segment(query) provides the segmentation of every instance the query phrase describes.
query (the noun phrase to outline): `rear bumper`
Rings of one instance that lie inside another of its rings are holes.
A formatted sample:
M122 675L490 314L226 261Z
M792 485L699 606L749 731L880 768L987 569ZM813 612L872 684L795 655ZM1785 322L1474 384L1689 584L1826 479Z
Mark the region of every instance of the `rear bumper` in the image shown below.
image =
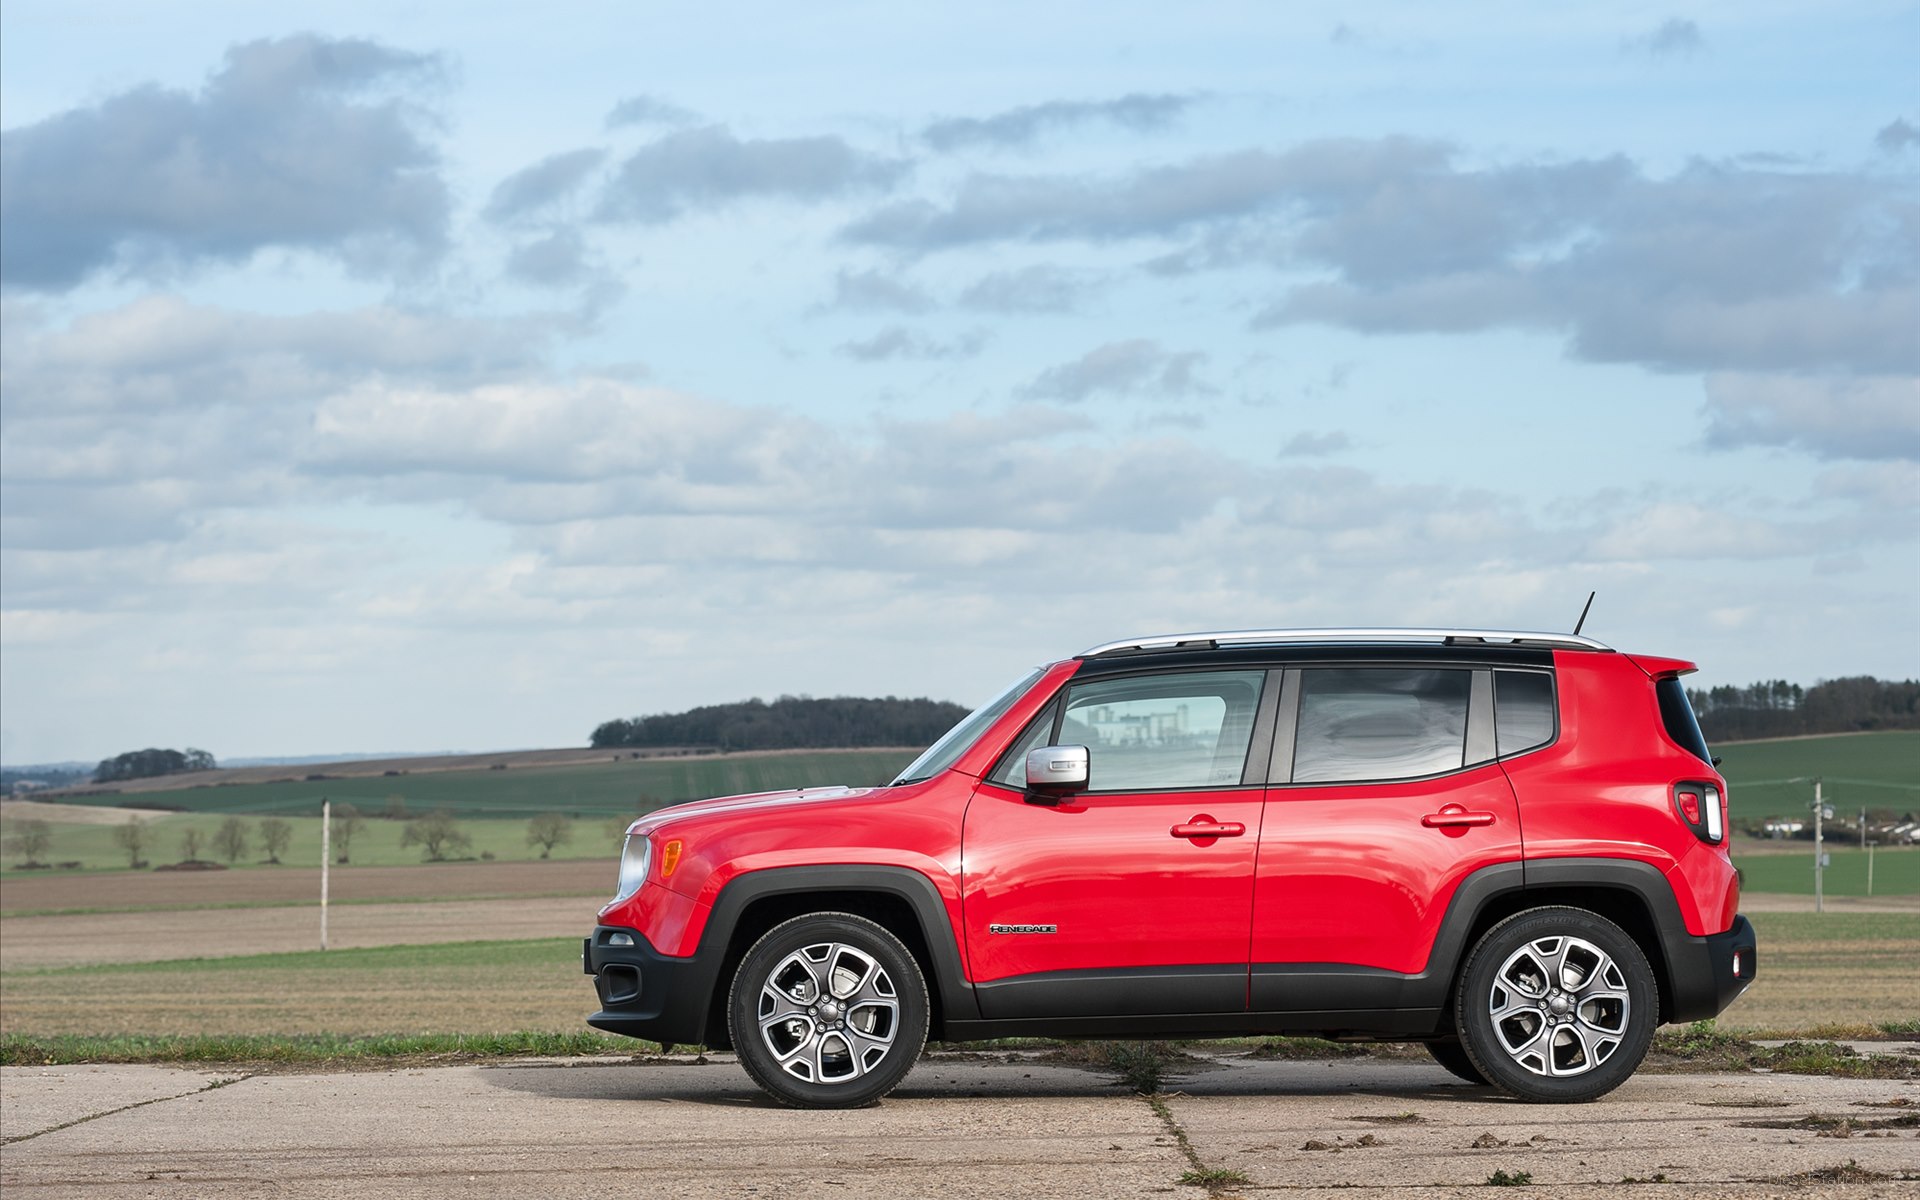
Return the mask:
M1736 915L1730 928L1722 933L1670 942L1667 947L1672 995L1668 1021L1679 1023L1710 1019L1723 1011L1749 986L1757 974L1757 941L1752 927L1745 917Z
M705 1037L706 999L710 993L710 979L697 958L677 958L659 954L640 931L620 926L598 926L583 944L583 971L593 976L602 1010L588 1017L588 1024L598 1029L667 1044L702 1044ZM631 936L633 945L619 946L609 944L614 934Z

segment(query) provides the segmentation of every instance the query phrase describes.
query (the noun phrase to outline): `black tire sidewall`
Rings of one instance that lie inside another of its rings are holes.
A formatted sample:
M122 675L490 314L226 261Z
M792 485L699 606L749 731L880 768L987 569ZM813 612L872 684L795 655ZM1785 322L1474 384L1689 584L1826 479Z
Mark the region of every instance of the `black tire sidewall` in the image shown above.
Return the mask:
M1659 1021L1659 992L1652 969L1639 945L1615 923L1583 909L1556 907L1525 911L1496 924L1476 944L1465 966L1454 1002L1461 1046L1486 1081L1510 1095L1532 1102L1585 1102L1609 1093L1631 1076L1645 1056ZM1631 1008L1626 1035L1606 1062L1578 1076L1540 1077L1511 1059L1502 1048L1486 1007L1494 977L1509 955L1526 943L1549 936L1571 936L1590 941L1611 957L1624 975Z
M877 923L850 913L804 915L780 924L761 937L745 955L732 980L727 1007L728 1027L739 1062L761 1088L784 1105L805 1108L853 1108L874 1104L894 1089L918 1060L928 1032L930 1007L923 973L917 960L893 933ZM899 1002L899 1026L893 1045L879 1067L849 1084L816 1084L783 1072L760 1038L757 1012L760 992L769 972L795 950L824 941L843 942L871 955L891 976Z

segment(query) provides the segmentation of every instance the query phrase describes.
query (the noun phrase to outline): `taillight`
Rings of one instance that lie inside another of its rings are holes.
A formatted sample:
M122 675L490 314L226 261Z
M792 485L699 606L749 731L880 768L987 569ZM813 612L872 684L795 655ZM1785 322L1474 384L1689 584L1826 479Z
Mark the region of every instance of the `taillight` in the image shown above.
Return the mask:
M1721 793L1717 785L1703 782L1681 782L1673 786L1672 797L1675 813L1699 839L1710 844L1718 844L1724 840L1724 818Z

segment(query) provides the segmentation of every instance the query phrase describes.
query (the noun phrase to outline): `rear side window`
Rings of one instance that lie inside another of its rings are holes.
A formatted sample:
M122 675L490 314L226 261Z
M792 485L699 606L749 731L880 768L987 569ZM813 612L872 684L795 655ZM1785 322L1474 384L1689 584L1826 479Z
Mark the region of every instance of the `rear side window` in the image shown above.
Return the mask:
M1292 782L1305 783L1417 778L1463 768L1472 671L1449 669L1351 668L1303 670Z
M1669 738L1704 762L1711 764L1711 755L1683 686L1676 676L1656 681L1655 688L1664 725Z
M1549 673L1501 670L1494 673L1497 754L1506 757L1545 745L1554 739L1556 726L1553 681Z

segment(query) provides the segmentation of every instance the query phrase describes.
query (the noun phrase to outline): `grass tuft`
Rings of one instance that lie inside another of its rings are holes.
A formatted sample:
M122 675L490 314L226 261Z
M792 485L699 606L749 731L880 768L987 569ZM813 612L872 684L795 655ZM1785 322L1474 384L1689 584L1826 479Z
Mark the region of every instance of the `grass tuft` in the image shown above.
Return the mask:
M1521 1171L1510 1173L1503 1170L1497 1170L1486 1179L1486 1186L1525 1186L1532 1183L1532 1177L1529 1172Z
M1211 1191L1220 1188L1247 1185L1251 1179L1243 1172L1229 1168L1197 1168L1185 1171L1179 1178L1179 1183L1185 1185L1203 1187Z

